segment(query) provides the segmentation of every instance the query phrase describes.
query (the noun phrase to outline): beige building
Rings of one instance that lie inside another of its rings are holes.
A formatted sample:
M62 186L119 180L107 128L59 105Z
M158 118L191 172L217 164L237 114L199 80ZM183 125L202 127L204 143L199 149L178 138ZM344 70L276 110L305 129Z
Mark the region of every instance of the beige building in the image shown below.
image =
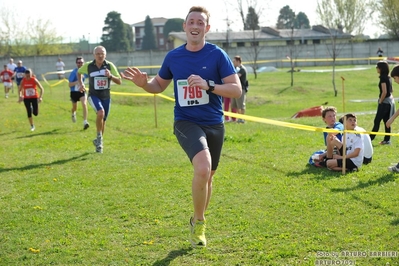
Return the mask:
M330 30L320 25L311 27L311 29L278 29L270 27L263 27L259 30L254 31L250 30L234 32L235 31L223 32L209 32L206 36L206 40L223 48L250 47L254 45L261 46L286 46L292 44L298 45L299 44L324 44L332 42L332 38L336 38L336 43L347 42L351 40L353 36L345 33L340 33L334 30L330 32ZM169 35L169 39L173 42L173 46L176 47L186 42L186 36L184 32L171 32Z
M334 37L338 43L350 41L353 37L352 35L340 32L336 30L331 31L322 25L316 25L309 29L278 29L271 27L263 27L259 30L254 31L250 30L234 32L235 31L219 32L209 32L206 37L207 41L215 44L223 48L229 48L250 47L254 45L263 46L286 46L294 43L295 45L300 44L323 44L330 43ZM166 39L164 35L164 25L168 19L161 17L151 19L154 29L157 46L159 51L167 51L186 43L186 36L184 32L171 32ZM135 36L135 50L141 50L143 38L145 34L145 20L131 25Z

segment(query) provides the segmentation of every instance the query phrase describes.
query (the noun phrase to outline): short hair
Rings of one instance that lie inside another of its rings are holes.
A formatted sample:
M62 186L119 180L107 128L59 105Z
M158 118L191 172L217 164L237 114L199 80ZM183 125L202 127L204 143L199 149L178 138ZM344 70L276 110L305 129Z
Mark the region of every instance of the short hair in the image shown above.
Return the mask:
M346 114L339 119L339 122L343 124L344 122L344 118L348 119L349 118L353 118L357 119L356 115L353 113L349 113L347 114Z
M194 6L192 7L191 7L186 17L185 21L187 21L187 17L188 17L190 13L194 12L198 12L205 13L207 17L207 21L206 19L207 25L209 25L210 15L209 11L204 7L200 6Z
M241 57L237 55L237 56L234 57L235 60L241 63L242 62Z
M78 60L84 60L83 57L79 56L78 56L75 61L77 63Z
M106 55L106 48L103 46L97 46L95 47L94 47L93 51L93 55L97 54L96 53L96 50L99 49L103 49Z
M31 74L32 73L31 69L26 69L24 73L27 74Z
M380 74L385 75L389 75L389 66L388 62L384 61L379 61L376 66L376 67L380 69Z
M335 113L337 113L337 109L335 107L331 106L327 107L322 110L322 118L325 118L326 114L326 113L331 111Z
M399 76L399 64L397 65L395 65L392 69L390 76L393 77L397 76L398 78Z

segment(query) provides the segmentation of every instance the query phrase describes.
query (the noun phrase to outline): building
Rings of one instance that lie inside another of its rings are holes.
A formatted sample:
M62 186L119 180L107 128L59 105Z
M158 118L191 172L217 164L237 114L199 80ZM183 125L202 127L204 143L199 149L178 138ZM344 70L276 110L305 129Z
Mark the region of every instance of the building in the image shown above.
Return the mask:
M278 29L271 27L263 27L259 30L254 31L250 30L240 31L236 32L232 31L224 32L208 32L206 36L206 40L223 48L250 47L254 45L261 46L286 46L292 44L298 45L299 44L324 44L331 43L333 38L338 43L348 42L348 41L352 40L353 36L349 34L340 32L336 30L332 30L320 25L316 25L309 29ZM177 47L186 42L186 34L183 32L171 32L168 39L173 41L173 47Z
M165 24L168 19L161 17L157 17L159 18L152 18L151 20L153 25L157 48L162 51L171 49L168 47L168 43L163 33L164 27ZM132 26L135 38L135 50L141 50L142 46L143 38L145 34L145 21L143 21L130 25Z
M250 47L254 45L261 46L286 46L292 44L324 44L331 43L333 39L338 43L347 42L352 40L353 36L333 29L331 31L327 28L321 25L316 25L309 29L277 29L273 27L263 27L259 30L252 31L252 30L239 31L213 32L208 32L206 36L207 41L215 44L225 49L239 47ZM171 32L166 39L164 35L164 25L168 19L161 17L151 19L154 28L158 51L167 51L179 46L186 42L186 36L185 32ZM145 34L145 20L131 25L135 34L135 50L141 50L143 38Z

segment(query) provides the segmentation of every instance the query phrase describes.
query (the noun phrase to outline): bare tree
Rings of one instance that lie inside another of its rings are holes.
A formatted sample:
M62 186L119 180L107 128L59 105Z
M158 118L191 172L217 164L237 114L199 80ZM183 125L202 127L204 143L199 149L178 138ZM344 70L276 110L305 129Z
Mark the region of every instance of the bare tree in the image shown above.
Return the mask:
M259 18L261 17L263 8L260 6L258 6L258 0L246 0L245 7L243 1L244 0L236 0L237 2L236 10L237 10L241 18L243 25L243 29L246 31L251 31L251 47L249 48L249 52L252 60L251 66L255 75L255 80L257 77L257 73L258 65L257 63L259 54L262 48L259 45L259 36L261 32L259 24ZM244 10L246 5L248 12L245 14Z
M333 69L332 82L335 96L337 96L337 92L335 82L335 66L336 60L345 43L340 41L341 38L344 33L350 34L354 33L359 34L363 32L365 24L363 22L364 18L372 15L373 11L370 7L372 6L370 0L319 0L317 3L317 8L316 10L322 23L326 27L319 26L319 30L323 31L330 35L330 43L326 44L329 53L333 61Z
M295 29L293 25L290 30L290 39L289 43L288 48L289 55L287 56L290 62L290 67L291 67L290 71L291 75L291 88L294 84L294 78L295 66L297 58L303 46L299 45L296 44L296 42L298 30Z
M5 8L0 11L0 53L9 56L48 55L66 53L72 52L72 47L67 44L62 44L62 36L58 35L56 30L48 19L46 22L41 19L33 19L29 18L25 25L21 25L12 11Z

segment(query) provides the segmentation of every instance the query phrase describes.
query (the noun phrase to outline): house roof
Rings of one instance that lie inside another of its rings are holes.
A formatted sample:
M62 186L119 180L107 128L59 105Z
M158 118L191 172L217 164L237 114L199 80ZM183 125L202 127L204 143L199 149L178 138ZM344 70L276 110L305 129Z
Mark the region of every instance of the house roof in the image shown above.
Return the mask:
M308 40L317 39L330 39L332 34L333 35L340 39L347 39L352 37L352 35L345 33L340 33L336 30L331 30L331 34L329 29L324 27L320 25L316 25L309 29L294 29L293 31L290 29L278 29L271 27L263 27L259 30L252 31L252 30L237 31L221 32L207 32L206 39L210 41L222 41L226 40L228 35L229 39L236 42L245 41L256 38L258 40L266 40L268 41L294 39L302 39L304 38ZM185 32L171 32L169 35L172 37L180 39L186 42L186 36Z
M169 20L169 19L162 17L157 17L155 18L151 18L151 19L153 26L164 26L167 20ZM142 22L138 22L134 24L131 24L132 27L144 27L145 25L145 21L140 21Z

